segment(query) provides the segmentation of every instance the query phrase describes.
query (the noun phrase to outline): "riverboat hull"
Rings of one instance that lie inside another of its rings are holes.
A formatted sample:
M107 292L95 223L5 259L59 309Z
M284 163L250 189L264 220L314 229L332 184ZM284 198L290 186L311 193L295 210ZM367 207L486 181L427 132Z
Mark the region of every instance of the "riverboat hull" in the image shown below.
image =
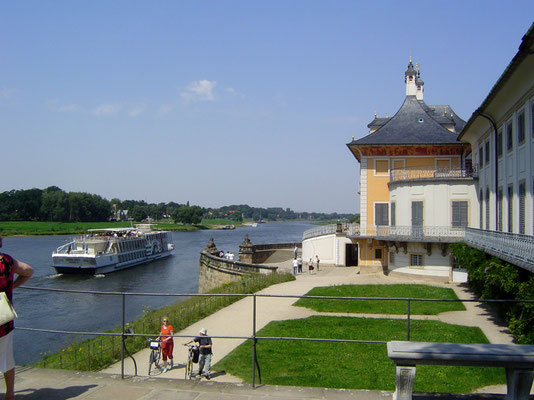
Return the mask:
M59 274L75 274L84 275L105 274L133 267L172 255L174 248L170 232L153 231L147 228L136 228L127 229L122 228L116 229L92 230L90 234L79 237L55 250L52 255L52 266Z

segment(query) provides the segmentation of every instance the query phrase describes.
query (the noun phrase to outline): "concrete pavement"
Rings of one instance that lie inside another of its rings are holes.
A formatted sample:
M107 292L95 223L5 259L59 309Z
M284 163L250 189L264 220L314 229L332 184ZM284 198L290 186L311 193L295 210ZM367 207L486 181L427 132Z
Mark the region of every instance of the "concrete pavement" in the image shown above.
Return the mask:
M189 339L175 338L175 368L164 374L157 370L157 375L148 377L148 349L134 354L138 366L138 376L134 377L133 363L128 359L125 363L125 374L131 377L124 380L120 379L121 364L117 363L99 373L85 373L31 369L17 371L17 399L68 399L72 398L87 399L152 399L161 396L177 399L206 399L219 398L254 399L259 398L272 399L328 399L340 398L379 399L391 397L391 393L382 392L322 389L316 388L293 388L266 386L256 389L241 384L241 380L221 371L214 371L212 381L183 381L186 350L179 345ZM258 293L265 294L282 294L303 295L316 286L353 284L426 283L417 276L395 277L379 275L360 275L357 268L337 267L322 265L320 271L311 275L306 272L298 276L297 280L269 287ZM250 336L252 332L252 298L245 298L211 315L199 322L175 334L196 336L201 328L205 327L212 336ZM466 303L466 311L451 312L429 317L412 316L412 318L438 319L446 322L480 327L492 343L511 343L512 338L498 320L477 303ZM260 329L271 321L302 318L320 313L291 305L297 300L293 298L258 298L256 329ZM244 341L237 339L214 339L214 364ZM435 285L454 288L460 298L469 298L473 295L462 285L431 282ZM488 388L491 393L505 393L505 386ZM290 265L286 262L279 264L280 269L291 269ZM384 317L380 315L366 315L366 317ZM359 316L354 314L334 314L338 315Z

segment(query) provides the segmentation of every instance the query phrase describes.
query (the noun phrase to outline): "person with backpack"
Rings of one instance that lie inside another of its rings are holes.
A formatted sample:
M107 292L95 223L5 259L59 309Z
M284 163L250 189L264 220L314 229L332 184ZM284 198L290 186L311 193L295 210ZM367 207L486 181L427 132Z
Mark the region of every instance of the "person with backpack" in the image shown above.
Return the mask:
M199 345L199 368L198 377L204 375L207 380L211 379L210 378L212 353L212 340L207 334L207 329L203 327L200 331L200 336L198 336L186 343L184 343L184 346L193 342L197 342Z

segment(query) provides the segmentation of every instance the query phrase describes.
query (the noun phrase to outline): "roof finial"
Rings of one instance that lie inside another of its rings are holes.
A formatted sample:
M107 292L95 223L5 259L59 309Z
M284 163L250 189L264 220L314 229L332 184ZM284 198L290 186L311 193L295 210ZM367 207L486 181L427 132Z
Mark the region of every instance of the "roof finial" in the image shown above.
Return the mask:
M419 71L419 63L416 63L415 67L417 71L418 69Z
M377 112L375 109L374 114L375 120L377 117Z

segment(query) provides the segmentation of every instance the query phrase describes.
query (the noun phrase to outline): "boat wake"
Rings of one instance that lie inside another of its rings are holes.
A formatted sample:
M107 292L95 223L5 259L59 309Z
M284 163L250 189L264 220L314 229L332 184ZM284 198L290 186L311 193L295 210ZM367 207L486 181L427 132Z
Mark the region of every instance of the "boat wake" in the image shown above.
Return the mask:
M46 275L41 278L45 279L55 279L63 276L63 274L59 273L56 274Z

